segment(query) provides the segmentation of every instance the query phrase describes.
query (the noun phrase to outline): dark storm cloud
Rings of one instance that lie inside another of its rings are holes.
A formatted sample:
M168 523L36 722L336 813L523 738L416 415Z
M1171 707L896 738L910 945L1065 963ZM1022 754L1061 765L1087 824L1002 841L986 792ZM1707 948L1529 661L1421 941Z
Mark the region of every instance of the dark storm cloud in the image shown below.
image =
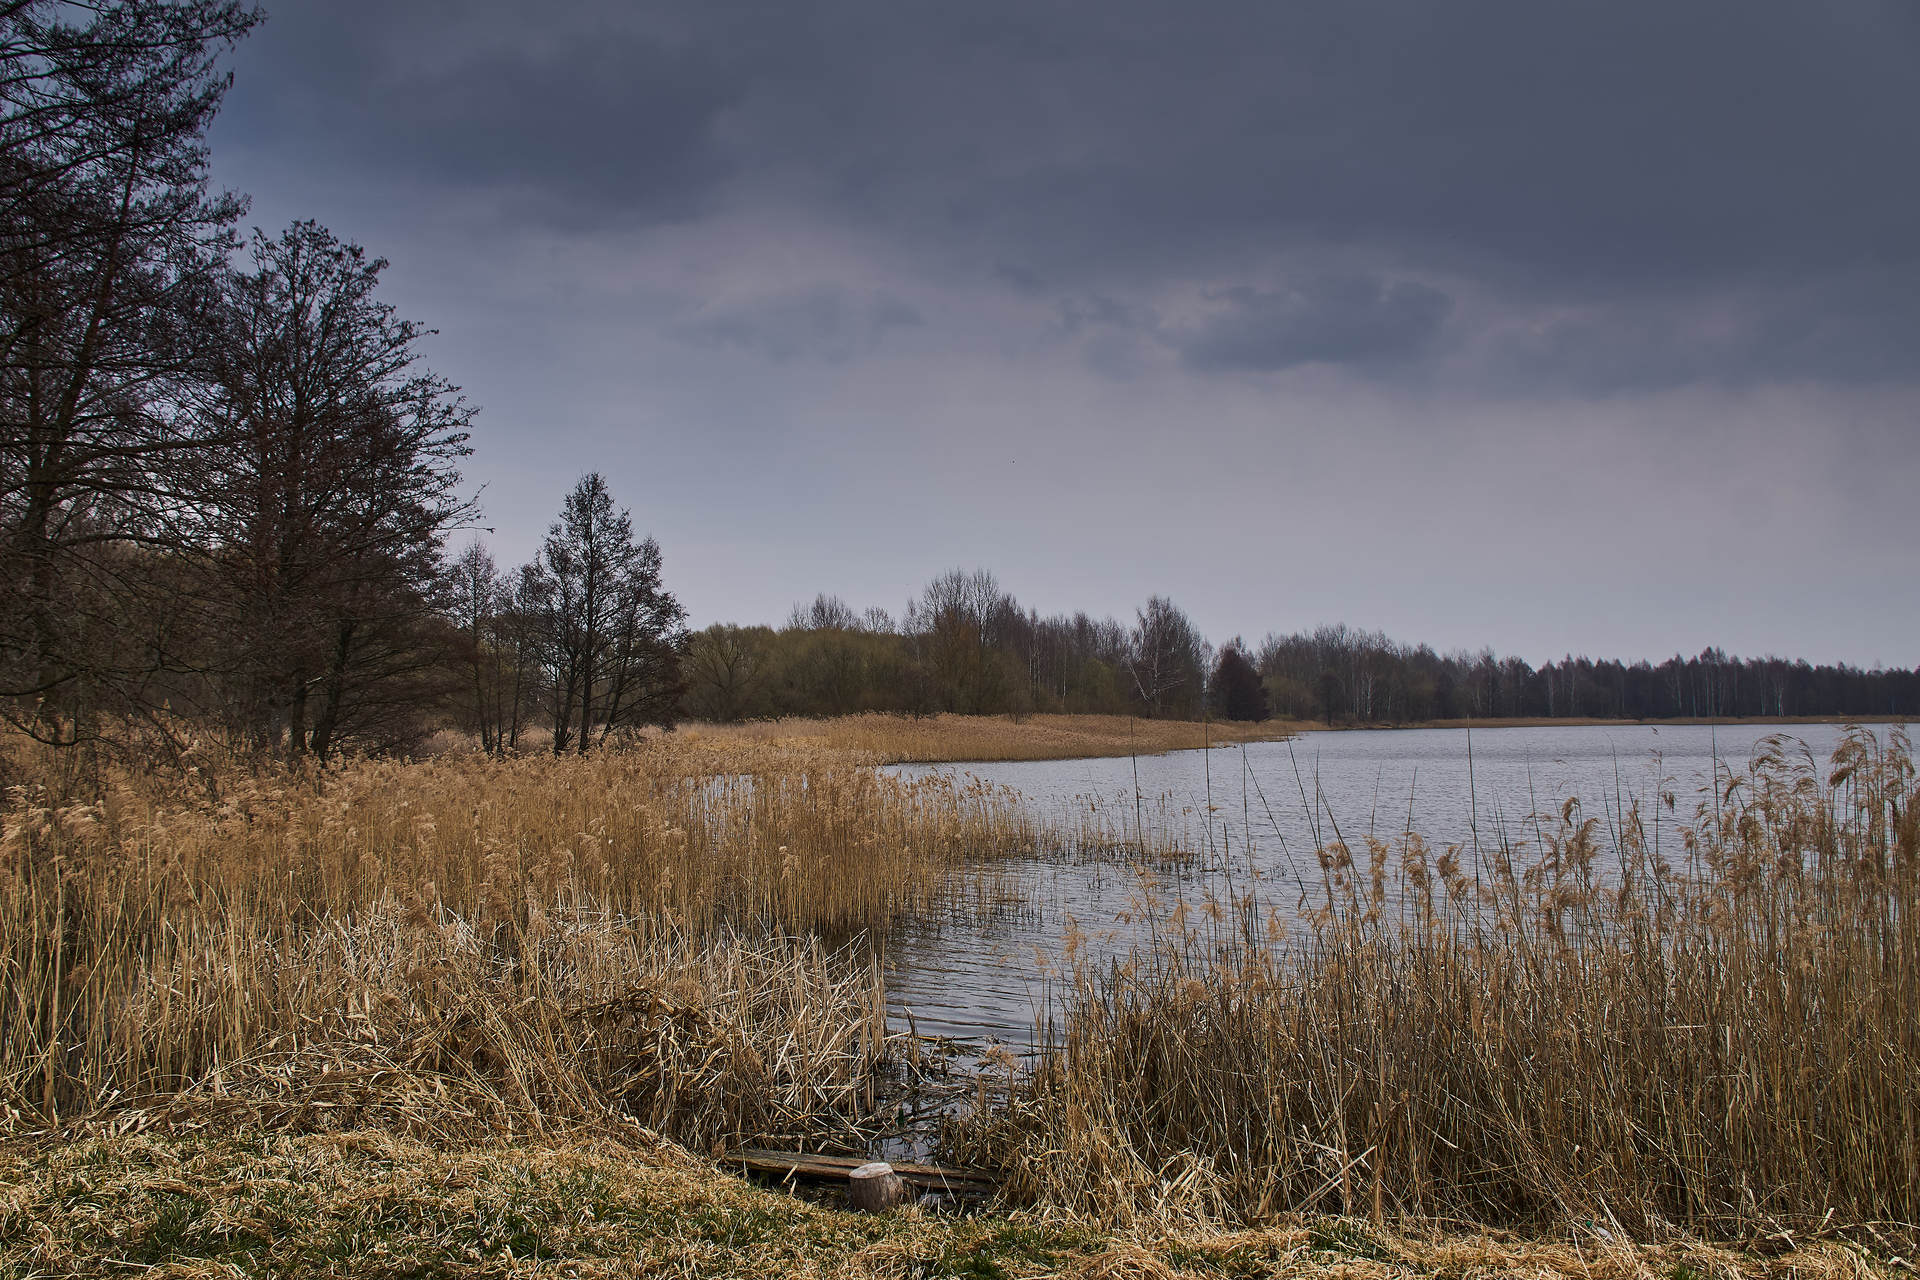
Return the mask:
M1496 272L1503 264L1599 287L1744 269L1793 270L1910 255L1917 186L1908 161L1920 139L1917 12L1907 5L1724 2L1545 5L1515 0L1431 4L1413 0L1187 6L1120 0L1089 21L1084 6L987 2L958 6L808 5L805 37L782 43L795 62L763 64L740 117L749 137L825 182L843 212L926 234L1028 249L1060 269L1210 263L1290 242L1375 242Z
M263 39L272 42L287 64L240 82L223 125L229 135L290 147L292 163L340 168L362 184L394 183L443 188L451 198L488 197L505 219L575 228L679 221L710 210L716 190L735 171L715 134L721 116L744 93L744 82L717 52L676 42L662 32L582 7L544 23L537 39L524 32L525 10L485 5L342 1L323 7L275 3Z
M1156 313L1150 308L1130 304L1120 299L1102 294L1067 296L1057 303L1060 327L1068 334L1077 334L1087 329L1103 327L1147 331L1159 330L1160 322Z
M681 0L637 6L609 1L544 7L537 23L507 4L282 5L276 67L244 76L234 100L241 130L285 142L364 181L399 179L493 200L503 218L573 228L638 227L741 212L766 225L825 225L930 278L978 282L1069 310L1095 295L1137 312L1178 291L1217 298L1217 313L1171 338L1189 369L1279 370L1307 361L1380 368L1432 353L1435 330L1519 315L1521 332L1449 345L1483 359L1463 376L1540 386L1564 374L1570 392L1714 379L1866 380L1912 376L1902 343L1917 329L1920 258L1920 9L1903 0L1712 0L1542 4L1535 0L1245 0L1196 6L1160 0L1116 0L1093 9L1061 0L819 0ZM748 348L797 352L778 320L716 320L715 336ZM1294 277L1302 263L1348 285L1274 291L1275 264ZM1428 280L1367 291L1367 278Z
M1367 366L1405 363L1431 347L1452 306L1446 294L1415 282L1388 282L1364 276L1332 274L1269 292L1241 286L1219 296L1220 308L1192 330L1171 338L1186 363L1194 369L1276 371L1313 363Z
M1920 269L1852 272L1703 299L1640 297L1560 310L1489 339L1481 369L1500 384L1527 391L1591 396L1657 392L1699 384L1739 384L1762 378L1860 386L1914 382L1920 343Z
M694 344L741 349L778 362L809 358L837 364L873 349L890 330L924 325L922 314L908 302L882 292L862 297L842 288L822 286L787 295L745 303L716 305L674 331L677 337Z

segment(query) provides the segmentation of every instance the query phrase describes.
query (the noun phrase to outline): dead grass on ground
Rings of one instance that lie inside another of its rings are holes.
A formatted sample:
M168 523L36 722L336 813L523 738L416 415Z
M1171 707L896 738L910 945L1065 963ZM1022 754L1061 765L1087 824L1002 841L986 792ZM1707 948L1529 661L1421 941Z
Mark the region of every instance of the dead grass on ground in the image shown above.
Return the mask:
M1905 1262L1837 1241L1774 1242L1745 1253L1688 1242L1638 1248L1599 1232L1542 1240L1412 1227L1395 1233L1346 1218L1302 1219L1247 1232L1157 1230L1117 1234L1028 1214L947 1215L914 1209L882 1216L858 1215L754 1187L645 1134L620 1142L574 1138L456 1148L378 1132L186 1140L151 1136L96 1137L54 1148L0 1148L0 1277L349 1275L359 1280L429 1276L703 1277L923 1280L934 1277L1168 1280L1172 1277L1341 1277L1345 1280L1503 1276L1577 1280L1856 1280L1912 1273Z

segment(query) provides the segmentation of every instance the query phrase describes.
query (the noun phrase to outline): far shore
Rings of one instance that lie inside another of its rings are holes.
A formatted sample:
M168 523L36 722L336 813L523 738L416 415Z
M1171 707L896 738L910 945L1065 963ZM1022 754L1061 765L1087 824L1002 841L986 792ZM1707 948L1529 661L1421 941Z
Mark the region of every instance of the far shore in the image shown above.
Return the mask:
M1340 722L1330 725L1322 721L1285 721L1291 732L1319 732L1353 730L1424 729L1476 729L1619 726L1645 726L1649 727L1777 724L1907 724L1911 719L1899 716L1829 716L1687 717L1647 719L1575 717L1458 718L1400 722Z
M1335 722L1275 719L1258 722L1168 720L1121 716L1036 713L1024 716L943 714L918 717L885 712L824 718L792 718L724 724L698 722L685 725L677 732L716 739L788 743L855 752L881 764L981 763L1152 755L1285 739L1307 733L1354 730L1483 729L1601 726L1688 726L1760 724L1905 724L1901 717L1781 717L1641 719L1573 718L1461 718L1404 722Z
M1305 726L1289 721L1252 722L1157 720L1124 716L1039 713L1018 717L1004 715L972 716L949 713L918 717L884 712L837 717L686 725L679 732L756 742L782 742L856 752L882 764L974 763L1163 754L1167 752L1288 738Z

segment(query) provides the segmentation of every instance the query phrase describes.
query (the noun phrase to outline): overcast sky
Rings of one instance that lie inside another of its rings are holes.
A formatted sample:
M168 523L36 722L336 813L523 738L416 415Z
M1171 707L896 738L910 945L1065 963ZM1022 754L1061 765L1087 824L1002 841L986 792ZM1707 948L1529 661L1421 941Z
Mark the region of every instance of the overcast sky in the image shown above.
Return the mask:
M668 580L697 621L775 621L819 590L895 611L943 568L986 566L1028 606L1130 616L1149 593L1170 593L1214 640L1342 621L1449 648L1489 645L1539 661L1568 652L1656 658L1709 645L1863 663L1920 665L1920 6L1843 0L1236 0L1230 3L867 0L507 1L268 0L269 20L232 59L237 79L213 138L216 180L254 197L249 223L271 230L308 216L390 260L388 299L437 330L429 360L482 407L471 466L503 564L528 557L577 476L596 468L663 547Z

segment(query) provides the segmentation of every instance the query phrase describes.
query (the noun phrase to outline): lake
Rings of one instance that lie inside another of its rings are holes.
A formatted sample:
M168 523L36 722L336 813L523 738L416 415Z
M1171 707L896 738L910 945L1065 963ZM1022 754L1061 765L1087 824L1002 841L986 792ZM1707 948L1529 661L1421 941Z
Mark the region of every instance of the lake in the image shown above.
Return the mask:
M1082 937L1094 956L1123 955L1138 939L1137 910L1145 892L1200 908L1207 897L1257 884L1266 899L1289 906L1320 891L1315 849L1339 837L1358 851L1369 834L1391 839L1411 827L1434 848L1460 844L1470 869L1473 849L1524 838L1530 814L1554 815L1569 796L1604 823L1638 798L1649 826L1670 833L1706 795L1715 767L1743 771L1760 739L1776 733L1795 739L1823 764L1841 735L1841 725L1641 725L1329 731L1273 742L1147 757L895 767L889 771L910 777L935 772L972 776L1019 791L1041 814L1098 816L1118 831L1170 834L1201 854L1190 868L1137 869L1109 860L1036 860L1013 868L1031 909L1011 919L905 928L888 940L886 967L890 1003L897 1024L982 1045L996 1040L1022 1050L1032 1044L1070 930ZM1672 813L1654 799L1664 791L1676 799Z

